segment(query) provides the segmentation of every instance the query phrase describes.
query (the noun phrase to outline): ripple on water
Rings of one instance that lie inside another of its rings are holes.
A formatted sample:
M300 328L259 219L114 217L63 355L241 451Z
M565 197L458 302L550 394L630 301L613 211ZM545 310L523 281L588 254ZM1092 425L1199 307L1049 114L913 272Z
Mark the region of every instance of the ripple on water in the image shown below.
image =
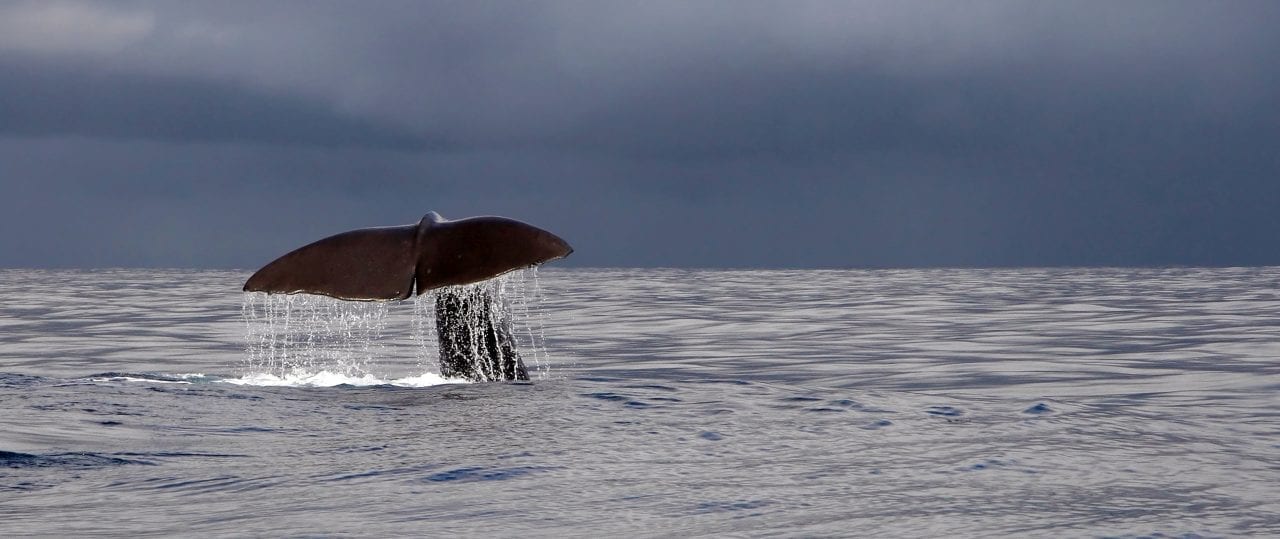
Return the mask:
M1180 269L761 272L751 271L571 271L550 273L547 334L558 378L534 383L399 388L385 383L434 370L408 332L384 332L385 352L360 371L328 370L354 380L373 375L371 386L315 389L300 378L277 388L235 386L248 372L200 377L168 373L226 372L244 366L243 272L0 272L0 351L9 374L0 374L0 401L9 407L0 427L0 528L44 536L189 534L193 522L210 536L260 535L601 536L1005 536L1280 537L1275 394L1280 388L1280 269ZM390 307L387 328L408 327L417 313Z
M1045 414L1049 413L1053 411L1049 405L1045 403L1038 403L1024 410L1023 413L1037 415Z
M764 507L772 504L767 500L742 500L740 501L711 501L699 503L695 509L694 513L707 513L730 512L747 511Z
M150 461L134 459L127 459L109 455L85 452L34 454L4 451L0 451L0 467L11 468L87 468L128 465L156 465Z
M932 406L925 410L926 413L931 415L945 417L958 417L964 415L964 412L958 408L951 406L941 405L943 406Z
M461 468L440 472L427 476L425 480L431 482L467 482L490 481L500 481L518 478L552 469L554 467L532 466L524 467L498 468L470 467Z
M862 426L863 429L870 430L876 430L887 427L892 426L893 422L887 419L880 419L868 424Z

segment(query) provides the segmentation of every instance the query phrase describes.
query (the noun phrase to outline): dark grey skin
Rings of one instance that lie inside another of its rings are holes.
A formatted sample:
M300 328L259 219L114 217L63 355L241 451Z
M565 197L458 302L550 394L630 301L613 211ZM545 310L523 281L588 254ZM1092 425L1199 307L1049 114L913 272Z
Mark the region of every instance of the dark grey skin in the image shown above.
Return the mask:
M529 380L528 373L514 342L512 321L494 303L495 299L482 287L439 292L436 301L436 314L441 374L447 377L462 377L472 381L507 380Z
M353 230L325 238L297 249L267 264L248 279L242 290L275 294L311 293L355 301L393 301L447 286L470 284L570 255L573 250L565 241L551 233L515 220L499 217L475 217L454 221L446 220L434 212L428 212L418 224ZM486 292L442 291L437 298L436 310L442 374L476 381L529 379L512 339L512 324Z

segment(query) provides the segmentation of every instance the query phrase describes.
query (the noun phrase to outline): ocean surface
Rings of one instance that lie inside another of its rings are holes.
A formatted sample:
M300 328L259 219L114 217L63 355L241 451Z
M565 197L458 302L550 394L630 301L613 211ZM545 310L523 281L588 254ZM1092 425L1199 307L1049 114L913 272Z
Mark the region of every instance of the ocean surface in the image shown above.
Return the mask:
M532 382L459 383L436 375L428 300L390 304L242 294L247 272L123 270L79 271L0 270L0 536L407 536L1280 537L1280 268L1062 269L823 271L574 270L551 267L510 276L498 284L515 318Z

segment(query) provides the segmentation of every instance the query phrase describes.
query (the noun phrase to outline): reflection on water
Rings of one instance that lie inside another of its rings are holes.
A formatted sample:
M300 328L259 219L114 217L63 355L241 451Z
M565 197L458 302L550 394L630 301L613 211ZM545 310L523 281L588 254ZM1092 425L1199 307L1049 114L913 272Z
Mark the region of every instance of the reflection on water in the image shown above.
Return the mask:
M243 271L0 271L0 400L10 412L0 422L0 535L185 534L196 528L209 535L512 535L1219 536L1280 535L1280 268L801 271L549 270L509 285L518 295L542 300L512 307L530 344L545 334L543 377L532 383L457 384L438 378L422 324L432 306L418 302L352 307L354 330L335 348L289 347L309 369L284 370L279 342L263 364L261 338L241 317ZM312 344L346 331L319 328Z

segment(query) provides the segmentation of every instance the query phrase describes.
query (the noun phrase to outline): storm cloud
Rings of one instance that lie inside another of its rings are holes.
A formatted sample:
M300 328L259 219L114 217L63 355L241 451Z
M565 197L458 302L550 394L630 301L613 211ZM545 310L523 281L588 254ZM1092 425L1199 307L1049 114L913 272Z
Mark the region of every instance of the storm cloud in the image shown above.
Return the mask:
M179 266L254 267L293 246L352 227L413 222L429 209L451 216L501 213L553 230L576 246L571 264L595 266L828 267L1052 265L1280 265L1280 35L1280 8L1273 2L965 2L520 2L222 2L205 4L141 2L18 2L0 9L0 266Z

